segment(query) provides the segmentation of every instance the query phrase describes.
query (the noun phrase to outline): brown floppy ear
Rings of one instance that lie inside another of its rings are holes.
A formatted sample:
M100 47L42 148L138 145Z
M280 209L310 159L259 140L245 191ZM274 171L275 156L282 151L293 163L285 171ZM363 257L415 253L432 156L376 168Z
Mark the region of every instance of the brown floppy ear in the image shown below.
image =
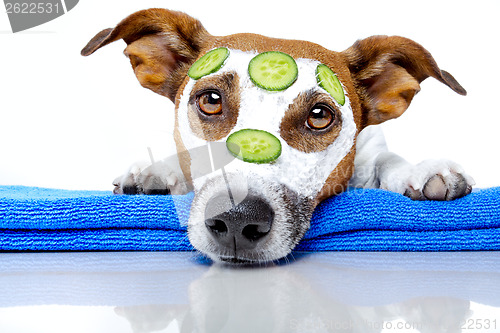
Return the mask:
M113 29L106 29L97 34L81 51L82 56L88 56L100 48L122 38L128 45L124 52L129 58L136 76L142 86L167 97L174 101L177 91L185 76L190 66L197 58L202 47L212 36L207 32L199 21L185 14L180 12L154 8L137 12L129 16L122 21Z
M430 53L419 44L409 39L395 36L374 36L358 41L346 50L342 52L347 60L350 71L360 97L363 109L363 127L381 123L387 120L399 117L408 107L415 94L420 90L420 82L430 76L445 84L459 94L466 95L465 89L455 80L453 76L444 70L440 70Z

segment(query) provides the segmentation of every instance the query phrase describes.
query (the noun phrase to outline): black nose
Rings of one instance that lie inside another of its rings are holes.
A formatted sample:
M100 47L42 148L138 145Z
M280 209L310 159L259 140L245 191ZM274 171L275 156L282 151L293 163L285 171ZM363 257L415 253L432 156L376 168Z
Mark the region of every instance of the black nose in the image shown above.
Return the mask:
M229 209L213 216L215 212L220 212L222 207L227 207L228 198L224 196L218 196L209 200L205 211L205 215L210 217L205 220L205 225L215 240L221 245L234 251L241 250L250 250L255 248L257 244L264 240L269 233L271 229L272 222L274 218L274 212L267 202L258 197L250 196L245 198L242 202L235 206L228 206Z

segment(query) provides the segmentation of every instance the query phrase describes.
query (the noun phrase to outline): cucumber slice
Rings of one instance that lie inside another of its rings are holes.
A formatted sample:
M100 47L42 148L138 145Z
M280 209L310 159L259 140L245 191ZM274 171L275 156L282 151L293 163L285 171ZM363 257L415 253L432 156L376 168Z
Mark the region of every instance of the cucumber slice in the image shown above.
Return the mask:
M298 74L298 68L296 62L290 55L281 52L273 51L262 53L256 56L250 61L248 69L250 78L255 85L266 90L273 91L281 91L286 89L292 85L296 81Z
M188 72L188 76L196 80L200 79L202 77L215 72L219 70L223 65L225 61L229 55L229 50L224 47L214 49L205 54L192 65Z
M338 78L332 70L328 66L321 64L317 66L316 72L316 76L318 84L324 89L341 105L345 105L345 98L344 91L340 82Z
M281 153L281 145L280 140L270 133L262 130L250 129L243 129L232 134L227 138L226 145L230 153L234 156L246 162L261 164L271 162L277 159Z

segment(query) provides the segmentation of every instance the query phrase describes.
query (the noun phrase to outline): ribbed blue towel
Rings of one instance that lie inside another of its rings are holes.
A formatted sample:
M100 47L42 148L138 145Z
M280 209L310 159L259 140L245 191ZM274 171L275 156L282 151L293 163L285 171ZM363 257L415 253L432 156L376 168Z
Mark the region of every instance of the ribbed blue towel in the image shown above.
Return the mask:
M183 196L116 196L104 191L73 191L16 186L0 186L0 251L103 250L193 250L187 238L186 225L193 194ZM500 186L474 192L466 197L451 202L413 201L401 195L381 190L353 190L326 200L318 206L313 215L310 229L296 249L304 251L342 250L359 251L444 251L467 250L500 250Z

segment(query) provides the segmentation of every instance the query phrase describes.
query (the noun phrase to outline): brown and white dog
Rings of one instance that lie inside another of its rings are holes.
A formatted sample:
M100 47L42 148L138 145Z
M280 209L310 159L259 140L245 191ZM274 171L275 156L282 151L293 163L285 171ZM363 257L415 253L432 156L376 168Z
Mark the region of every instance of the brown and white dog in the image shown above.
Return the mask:
M127 44L125 52L141 85L175 102L174 139L179 159L162 163L154 167L135 166L115 181L115 193L164 193L181 194L193 189L195 193L188 225L189 239L194 247L214 260L238 263L268 261L287 256L308 229L313 209L324 199L340 193L348 187L380 188L400 193L416 200L450 200L469 194L474 182L457 164L446 160L427 160L415 166L387 150L383 135L375 125L400 116L420 89L419 83L428 77L433 77L463 96L467 93L450 74L439 69L430 53L414 41L401 37L375 36L360 40L343 52L333 52L311 42L270 38L253 34L238 34L221 37L210 35L199 21L183 13L161 9L149 9L132 14L112 29L103 30L94 37L82 51L85 56L114 41L123 39ZM241 129L258 129L267 131L279 139L283 148L280 157L272 163L255 164L236 159L208 174L202 170L207 162L197 154L197 147L224 143L229 135ZM258 54L267 51L281 51L294 58L298 68L298 78L288 89L277 92L269 92L254 85L248 74L249 61ZM207 52L218 47L229 49L229 56L223 66L216 72L195 80L186 75L190 66ZM315 70L318 64L325 64L336 74L342 85L347 100L341 106L329 93L318 85ZM218 112L202 112L207 107ZM317 122L323 124L319 129L313 125Z

